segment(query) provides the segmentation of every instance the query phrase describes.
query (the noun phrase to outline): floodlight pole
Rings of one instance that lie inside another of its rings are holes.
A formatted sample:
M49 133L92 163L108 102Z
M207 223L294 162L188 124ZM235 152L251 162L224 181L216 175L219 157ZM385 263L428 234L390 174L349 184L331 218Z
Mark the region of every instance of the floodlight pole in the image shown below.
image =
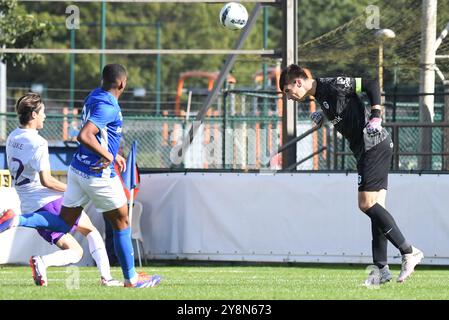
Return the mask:
M420 110L419 114L420 122L425 123L432 123L434 119L434 96L426 93L434 93L435 87L435 52L436 32L437 0L422 0L421 37L420 74L420 82L419 92L427 94L419 97ZM420 152L425 153L431 152L432 148L432 128L422 128L420 146ZM419 168L423 170L431 169L431 156L421 156L419 159Z
M269 9L266 5L263 9L263 49L268 49L268 9ZM263 63L263 77L262 86L263 90L267 90L268 86L268 70L267 63L265 60ZM268 116L268 103L267 99L264 99L263 104L263 116Z
M378 29L380 30L376 31L375 36L379 44L378 59L378 77L381 95L381 100L382 112L384 120L385 120L385 116L384 107L385 102L383 74L384 49L384 42L385 40L395 38L395 32L390 29Z
M284 0L282 4L283 22L284 20L283 28L284 44L283 51L282 68L297 62L298 58L297 51L298 44L297 37L297 1L293 0ZM282 119L282 145L287 144L290 140L295 139L297 135L296 128L297 123L296 103L288 99L284 96L283 100ZM282 168L286 169L297 162L297 152L296 143L282 153Z
M435 70L437 74L443 82L444 90L444 109L443 113L444 117L443 121L449 121L449 80L445 79L444 75L438 67L439 66L435 65ZM435 47L434 52L436 53L443 40L445 39L449 32L449 24L448 22L443 30L440 34L435 43ZM443 146L443 152L449 152L449 128L444 128L443 141L444 141ZM443 159L442 170L449 170L449 156L444 156ZM441 56L436 55L435 57L437 59L448 59L449 57L448 55L439 55Z
M384 93L383 74L383 41L380 41L379 46L379 50L378 54L379 56L379 60L378 73L380 90L381 94L385 94ZM381 97L381 105L383 106L385 102L385 96L383 95Z
M437 73L442 81L443 82L444 94L444 98L443 121L445 122L449 122L449 80L446 80L443 74L439 69L437 66L435 68ZM449 128L444 128L443 131L443 152L448 153L449 151ZM449 156L443 156L442 170L449 170Z

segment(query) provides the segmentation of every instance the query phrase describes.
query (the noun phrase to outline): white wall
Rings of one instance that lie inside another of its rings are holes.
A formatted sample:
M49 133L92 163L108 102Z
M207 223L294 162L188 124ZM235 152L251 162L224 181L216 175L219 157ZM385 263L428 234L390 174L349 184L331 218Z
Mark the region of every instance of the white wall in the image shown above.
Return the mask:
M369 219L357 209L357 174L279 174L273 175L201 173L143 175L138 199L144 204L142 227L145 237L145 251L151 258L166 259L232 260L259 261L335 262L371 263L371 239ZM449 175L408 175L390 174L390 190L387 197L387 207L410 242L424 251L427 264L449 264ZM391 263L400 263L399 253L390 243L389 248L389 259Z
M223 173L181 173L177 174L142 174L140 191L136 199L144 205L141 223L145 251L149 258L168 259L303 262L371 263L371 240L369 219L357 208L357 175L315 173L311 174L286 174L266 175ZM410 242L424 251L426 264L449 264L449 175L408 175L390 174L390 190L387 197L387 207ZM21 229L29 235L20 237L11 230L0 235L0 263L15 262L27 263L30 255L52 249L33 230ZM0 191L0 207L19 205L11 190L3 187ZM95 225L102 231L104 227L102 217L93 209L88 212ZM389 248L389 263L400 263L399 252L390 243ZM80 242L86 247L86 242L81 237ZM84 258L90 258L87 249Z

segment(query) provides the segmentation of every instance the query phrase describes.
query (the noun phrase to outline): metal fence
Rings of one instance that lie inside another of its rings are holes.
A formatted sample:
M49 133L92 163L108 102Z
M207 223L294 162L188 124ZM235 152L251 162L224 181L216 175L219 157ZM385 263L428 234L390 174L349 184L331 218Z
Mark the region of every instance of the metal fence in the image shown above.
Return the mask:
M180 149L182 138L186 134L195 116L194 110L188 115L176 116L168 112L163 115L126 116L125 112L123 131L124 151L127 155L133 140L139 141L137 160L140 168L157 169L181 168L200 169L246 170L256 170L267 167L277 170L281 169L282 155L277 156L270 160L270 156L281 145L282 137L279 97L271 93L244 91L227 91L219 97L217 104L213 106L199 129L180 166L175 166L179 161L176 150ZM436 106L435 122L431 124L418 123L417 115L418 105L412 102L396 102L396 119L401 122L391 122L391 110L387 109L387 121L384 125L389 130L395 144L392 168L399 170L420 170L420 157L431 157L431 170L448 169L449 125L438 120L444 119L442 104ZM321 149L326 148L297 167L298 170L356 170L356 161L349 149L348 143L331 126L327 125L297 143L297 157L298 161ZM47 114L44 130L40 132L51 144L60 144L65 140L75 140L79 127L78 115L66 114L62 111L58 114ZM0 114L0 144L5 144L7 135L18 126L17 116L13 113ZM308 103L298 105L297 135L310 129L311 123L309 118L310 110ZM431 153L422 153L419 148L422 130L431 130Z
M392 165L392 170L404 170L408 171L415 170L422 170L420 160L425 157L429 157L431 166L430 170L449 170L449 142L447 138L449 137L449 123L433 123L391 122L384 124L391 136L394 143ZM348 143L338 134L336 138L334 134L332 152L333 156L332 169L337 170L356 170L356 161L349 149ZM431 152L424 152L420 150L420 141L423 130L431 130L432 139Z

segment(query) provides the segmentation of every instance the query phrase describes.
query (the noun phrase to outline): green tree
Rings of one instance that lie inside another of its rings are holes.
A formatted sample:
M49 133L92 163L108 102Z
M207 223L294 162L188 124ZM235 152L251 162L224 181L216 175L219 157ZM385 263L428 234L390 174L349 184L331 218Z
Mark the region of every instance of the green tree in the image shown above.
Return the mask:
M157 49L156 36L156 23L161 22L161 48L166 49L231 49L240 33L223 28L219 23L218 14L222 4L178 4L168 3L140 4L107 3L107 19L106 48L111 49ZM57 55L44 55L42 61L28 66L26 75L19 72L10 72L9 78L16 83L31 83L36 82L45 83L47 87L62 88L69 88L69 54L59 54ZM180 73L191 70L219 71L226 56L210 55L162 55L162 91L173 93ZM70 30L66 30L65 21L67 16L65 12L67 4L59 3L25 3L27 11L55 25L48 38L36 44L40 48L70 48ZM145 87L150 94L154 94L156 78L156 55L108 55L107 63L123 63L129 71L128 88ZM77 3L80 14L80 29L76 31L76 48L100 48L100 16L101 12L99 3ZM76 89L88 90L99 85L99 55L76 55L76 66L75 73ZM252 75L261 64L252 57L240 57L233 71L237 76L239 85L251 85ZM258 22L245 45L245 49L262 49L262 18ZM79 107L87 92L77 92L76 98ZM190 84L205 87L204 79ZM173 94L164 96L167 102L175 100ZM65 92L59 99L67 99L69 92ZM247 8L250 12L254 5L248 4ZM146 100L154 100L154 96L150 96Z
M18 6L16 0L0 0L0 47L15 48L22 48L31 47L49 31L52 26L48 23L39 21L35 16L26 13L22 7ZM6 61L15 66L16 65L23 67L27 64L35 61L40 57L36 55L16 54L4 54L0 56L1 61Z
M403 81L416 74L417 58L419 54L419 35L420 0L400 0L393 2L386 0L299 0L298 18L299 62L310 68L315 76L329 76L340 74L375 76L377 71L377 46L374 40L373 31L365 27L365 8L371 4L379 5L381 11L380 28L393 28L398 36L385 47L385 83L392 81L393 63L398 63ZM189 4L171 3L154 3L150 4L134 3L107 3L107 22L106 47L110 49L156 49L156 23L161 22L161 48L166 49L231 49L240 33L220 27L218 16L222 4L202 3ZM28 65L25 74L12 66L8 75L10 82L27 83L39 82L53 88L68 89L70 58L68 54L43 55L40 61ZM174 100L173 93L180 73L191 70L217 71L221 68L226 57L217 55L162 55L162 91L170 93L162 96L167 105ZM65 25L67 3L44 3L28 2L21 5L34 19L54 25L47 38L34 43L34 47L49 48L70 48L70 32ZM123 63L129 71L128 88L144 87L150 95L144 99L155 101L156 55L109 55L106 62ZM76 31L76 48L100 48L100 3L76 3L80 10L80 29ZM76 55L75 81L78 91L76 97L80 108L87 91L99 85L100 55ZM263 61L267 61L270 67L276 63L272 60L254 56L239 56L231 72L237 78L237 87L254 88L253 74L260 69ZM269 6L269 31L268 48L273 49L282 49L282 14L278 6ZM245 44L243 49L262 49L263 20L261 15ZM447 20L447 2L439 1L439 19ZM205 80L191 80L185 85L206 87ZM68 91L59 91L57 99L68 99ZM438 50L441 54L447 50L446 40ZM245 3L249 13L255 4ZM1 22L11 28L20 30L9 23ZM346 27L340 27L350 21L354 21ZM122 100L131 100L129 95Z

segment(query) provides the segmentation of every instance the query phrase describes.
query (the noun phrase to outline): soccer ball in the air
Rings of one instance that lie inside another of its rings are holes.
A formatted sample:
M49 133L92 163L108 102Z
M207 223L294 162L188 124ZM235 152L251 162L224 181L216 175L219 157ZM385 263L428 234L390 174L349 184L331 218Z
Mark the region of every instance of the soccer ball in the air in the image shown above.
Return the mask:
M231 2L224 5L221 10L219 15L220 23L225 27L229 29L234 30L242 29L246 24L248 20L248 13L246 9L241 3Z

